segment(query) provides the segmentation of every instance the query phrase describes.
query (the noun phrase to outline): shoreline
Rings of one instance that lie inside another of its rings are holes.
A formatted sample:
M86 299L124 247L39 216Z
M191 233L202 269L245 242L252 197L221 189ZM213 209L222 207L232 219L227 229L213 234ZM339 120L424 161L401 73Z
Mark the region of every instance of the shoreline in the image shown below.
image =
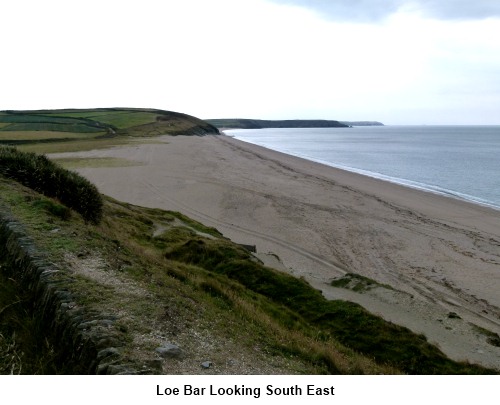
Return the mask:
M311 167L318 165L314 169L316 173L322 172L322 168L329 169L336 172L335 176L337 176L348 186L353 181L356 187L362 186L367 192L377 194L382 198L387 197L387 193L391 193L389 199L408 204L409 196L417 202L411 206L416 210L420 210L427 205L427 209L432 209L425 214L435 214L431 206L436 204L430 200L435 197L437 201L443 199L437 204L448 204L452 205L453 210L457 209L464 212L469 210L473 211L477 210L479 214L484 215L485 221L480 221L493 233L500 234L497 230L496 225L500 226L500 207L492 206L488 204L483 204L456 196L419 188L362 173L308 158L279 151L249 142L238 139L232 136L223 134L223 136L256 148L267 159L272 159L275 154L277 159L289 162L295 159L311 163ZM426 199L425 195L427 195L429 200L426 204L422 204ZM489 226L491 219L496 226L492 227ZM480 220L475 214L473 220ZM464 220L468 215L463 215ZM377 187L373 187L376 183Z
M223 133L222 136L227 136L242 142L257 146L287 155L306 160L336 169L347 172L369 177L376 180L387 182L397 185L416 190L462 201L492 209L496 211L500 211L500 205L485 201L478 197L466 195L452 190L448 190L437 187L434 189L429 185L410 180L396 178L379 173L366 170L353 168L334 164L320 159L316 159L303 155L284 152L269 148L265 146L250 142L236 137L237 136L229 135Z
M469 202L422 191L314 162L225 136L161 137L156 144L140 144L93 151L55 155L50 157L111 157L132 160L138 165L123 167L82 168L77 171L96 184L100 191L120 200L139 205L179 211L207 225L214 226L235 242L256 245L259 258L267 264L306 280L330 299L343 299L359 303L373 313L425 335L452 359L470 361L500 370L500 348L490 343L484 331L500 335L500 216L497 210ZM333 287L328 284L348 273L355 273L375 280L381 284L362 292Z
M241 137L238 129L225 128L221 129L222 134L250 144L267 148L289 155L308 160L342 170L367 176L379 180L385 181L426 192L466 201L500 211L500 200L490 199L470 194L458 184L455 189L430 183L422 182L403 177L396 177L380 172L370 170L341 164L335 161L330 161L303 154L299 151L293 150L287 150L286 145L276 144L279 149L275 149L264 144L260 144L259 137L254 138L251 134L248 140L245 136ZM402 126L402 128L407 128L410 126ZM246 130L241 130L244 134Z

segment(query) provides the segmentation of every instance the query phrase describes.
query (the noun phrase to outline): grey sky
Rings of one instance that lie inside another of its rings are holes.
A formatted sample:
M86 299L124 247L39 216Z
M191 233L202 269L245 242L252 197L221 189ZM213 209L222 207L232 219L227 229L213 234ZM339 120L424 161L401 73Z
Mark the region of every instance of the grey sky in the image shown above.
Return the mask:
M25 0L2 2L2 15L7 16L0 25L4 63L0 64L0 110L17 109L108 107L116 106L151 107L182 112L204 118L226 118L376 120L389 124L500 124L500 0L323 0L71 0Z
M276 3L300 6L314 10L323 16L333 20L364 21L362 22L378 21L387 17L397 11L419 12L428 17L442 19L461 19L465 20L474 19L481 19L500 16L500 1L496 0L270 0Z

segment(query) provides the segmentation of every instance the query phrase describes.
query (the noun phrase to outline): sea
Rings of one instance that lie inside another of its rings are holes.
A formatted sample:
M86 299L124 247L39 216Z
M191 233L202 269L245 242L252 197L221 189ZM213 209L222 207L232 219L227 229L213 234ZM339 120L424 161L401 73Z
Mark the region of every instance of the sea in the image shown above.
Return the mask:
M239 140L335 167L429 192L436 193L491 207L500 210L500 126L364 126L345 128L241 129L223 131L228 135Z

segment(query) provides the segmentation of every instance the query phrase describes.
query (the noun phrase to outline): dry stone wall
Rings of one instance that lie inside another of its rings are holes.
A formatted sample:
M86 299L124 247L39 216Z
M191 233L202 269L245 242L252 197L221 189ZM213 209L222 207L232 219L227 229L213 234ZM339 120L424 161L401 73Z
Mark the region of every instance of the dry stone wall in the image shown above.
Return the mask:
M120 333L113 326L116 320L113 316L92 312L79 305L71 286L74 281L68 271L62 269L51 263L48 257L36 247L34 242L27 234L23 225L15 219L6 207L0 206L0 254L9 265L2 267L2 271L9 271L8 276L14 278L23 288L27 289L32 297L41 338L47 337L55 345L57 366L64 374L142 374L152 373L147 369L122 357L123 345Z

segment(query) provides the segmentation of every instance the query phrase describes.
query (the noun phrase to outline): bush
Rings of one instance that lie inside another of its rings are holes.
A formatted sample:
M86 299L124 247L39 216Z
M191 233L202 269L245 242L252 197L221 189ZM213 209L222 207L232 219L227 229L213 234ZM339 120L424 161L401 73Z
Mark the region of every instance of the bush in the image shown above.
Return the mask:
M56 198L63 204L81 214L86 221L97 223L101 220L103 203L102 198L96 187L86 179L74 172L69 171L59 166L43 155L21 152L12 147L0 147L0 174L15 180L28 187L49 197Z
M368 312L358 304L340 300L328 300L317 290L303 280L267 267L250 260L250 255L238 246L223 240L211 240L198 238L177 245L167 251L165 255L168 259L180 261L199 266L210 272L221 274L239 283L248 289L271 300L276 308L289 309L289 314L296 313L296 319L301 319L308 324L319 329L326 336L332 336L343 344L358 352L373 358L378 362L392 365L407 373L414 374L480 374L493 372L478 366L455 362L449 359L436 347L427 342L425 336L416 334L404 327L396 325ZM294 317L286 316L292 323Z
M51 214L64 220L69 220L71 216L71 212L69 208L54 201L50 199L38 199L33 202L33 206L37 208L41 208Z

